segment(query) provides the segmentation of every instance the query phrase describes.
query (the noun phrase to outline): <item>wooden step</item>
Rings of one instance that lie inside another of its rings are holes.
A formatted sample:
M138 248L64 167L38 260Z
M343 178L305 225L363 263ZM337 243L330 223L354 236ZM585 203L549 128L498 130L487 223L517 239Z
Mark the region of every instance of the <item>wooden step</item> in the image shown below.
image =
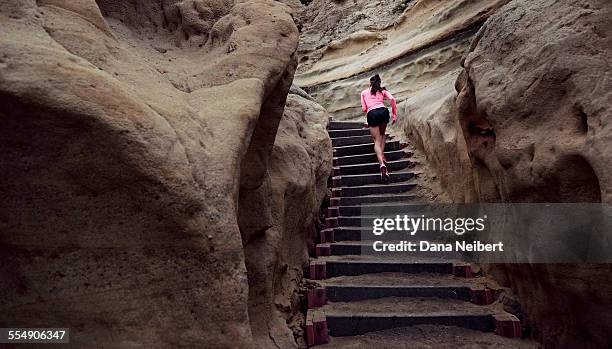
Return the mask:
M465 301L472 301L473 290L483 290L492 284L494 288L499 287L486 278L462 278L447 274L437 274L423 273L419 274L385 273L353 276L343 276L320 281L328 301L335 302L346 302L389 297L432 297L458 299Z
M361 216L363 212L367 214L378 213L384 213L385 215L396 214L420 214L431 208L430 205L414 203L415 204L397 203L386 203L382 204L357 205L351 206L338 206L338 212L340 216Z
M380 173L380 164L377 162L373 163L370 163L341 166L334 168L334 176L343 175L368 174L375 173ZM413 166L415 163L407 159L402 159L394 161L387 161L386 165L389 172L399 171Z
M332 277L346 275L358 275L376 273L392 272L397 273L435 273L452 274L453 270L453 263L449 261L407 261L379 258L381 259L365 259L320 259L325 262L327 278Z
M369 128L359 128L357 129L350 129L332 130L328 130L328 135L329 133L330 138L344 137L359 136L363 136L370 135L370 131Z
M339 157L352 155L367 154L374 152L374 143L368 143L364 144L354 145L334 147L333 152L333 157ZM387 141L385 145L385 152L390 151L396 151L402 148L399 141Z
M354 129L365 128L365 123L363 122L356 122L334 121L330 121L328 125L328 130L339 130Z
M362 136L364 135L360 136L355 136L345 137L333 138L331 139L332 143L332 146L335 147L353 145L372 143L372 137L369 135ZM394 137L390 137L387 133L387 140L390 140Z
M375 173L373 174L347 175L338 176L334 177L335 183L342 183L338 186L344 187L361 186L373 184L382 184L383 182L380 173ZM397 172L390 172L389 175L388 183L395 183L408 181L414 177L416 173L409 171L399 171Z
M367 195L390 194L395 194L404 193L414 189L417 185L413 183L406 182L404 183L378 184L360 186L336 188L332 189L332 195L335 197L354 197Z
M387 203L393 203L402 202L406 203L411 202L415 202L418 200L418 196L415 195L397 194L385 195L374 195L366 196L348 197L344 197L338 198L340 206L354 206L366 204Z
M348 302L329 303L321 309L326 315L328 331L331 336L352 336L386 329L419 325L434 325L457 326L491 333L495 328L493 316L496 312L490 308L455 299L423 298L389 297L379 299Z
M433 252L427 251L422 251L418 250L413 252L409 251L394 252L382 251L378 251L374 250L374 241L339 241L341 242L326 243L317 245L317 251L321 250L326 252L320 252L321 255L334 256L345 256L352 255L354 256L367 255L375 257L382 256L397 256L397 258L403 258L407 256L418 257L426 257L452 259L456 259L458 260L462 258L461 252L452 251L448 252L442 251ZM403 241L409 241L417 245L417 250L421 238L415 236L404 239ZM382 242L395 244L400 241L393 241L387 238ZM442 242L433 240L427 240L431 243Z
M376 154L373 151L372 147L369 154L363 154L335 157L333 160L333 166L340 166L360 164L373 163L377 163L378 161ZM401 150L391 151L386 148L385 157L387 161L393 161L412 156L412 153Z
M442 231L427 231L419 232L414 235L407 234L405 231L400 231L394 230L385 232L384 237L384 241L397 241L401 240L416 241L422 240L433 241L445 241L445 239L452 238L451 233ZM356 226L340 226L327 229L333 231L333 242L370 240L374 239L373 236L372 229L368 227ZM356 223L357 221L352 222Z

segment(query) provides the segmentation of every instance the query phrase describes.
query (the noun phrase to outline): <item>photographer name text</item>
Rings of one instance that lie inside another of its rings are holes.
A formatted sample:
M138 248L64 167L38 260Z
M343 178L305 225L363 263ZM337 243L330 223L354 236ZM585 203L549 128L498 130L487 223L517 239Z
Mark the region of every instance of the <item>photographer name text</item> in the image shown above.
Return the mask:
M454 243L439 243L422 240L417 242L413 241L386 242L380 241L374 241L372 244L372 248L377 252L503 252L503 242L489 243L485 243L477 240L469 242L467 241L457 241Z

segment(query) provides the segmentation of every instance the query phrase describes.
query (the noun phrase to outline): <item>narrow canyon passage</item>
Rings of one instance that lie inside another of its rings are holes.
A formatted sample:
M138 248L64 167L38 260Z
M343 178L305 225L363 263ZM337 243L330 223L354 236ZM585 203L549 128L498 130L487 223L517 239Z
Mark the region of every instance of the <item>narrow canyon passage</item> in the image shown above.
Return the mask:
M0 335L0 348L19 348L33 338L7 338L10 331L42 333L47 329L67 329L66 348L123 348L302 349L313 345L330 348L477 348L612 349L612 262L516 262L524 251L548 253L551 244L586 246L584 255L610 252L606 216L593 215L567 239L548 228L549 221L571 221L573 216L542 215L526 223L553 234L540 239L527 228L501 232L506 240L527 242L506 253L510 261L467 265L445 250L435 258L369 254L373 215L418 214L425 204L555 204L608 206L612 201L612 1L603 0L0 0ZM376 73L397 102L397 123L389 127L386 148L391 183L383 185L359 96ZM390 233L388 243L401 238Z
M326 228L320 231L316 248L317 257L310 260L307 326L308 344L332 348L370 348L383 345L388 348L439 348L538 348L537 343L519 338L522 334L519 319L505 311L498 298L501 291L494 281L488 278L474 275L470 265L442 253L420 257L414 253L387 255L380 253L367 253L367 248L372 246L371 233L363 223L373 210L387 214L417 214L422 204L430 204L428 198L421 195L415 177L421 169L411 159L412 153L405 149L407 145L388 137L386 145L390 182L382 185L378 165L369 130L359 122L339 122L331 121L328 128L333 147L333 173L329 183L332 194L330 205L327 209ZM429 241L444 241L444 235L439 233ZM398 233L397 240L406 239Z
M485 347L530 347L533 343L495 336L490 332L473 332L475 325L465 319L491 316L501 310L495 305L471 305L470 287L481 285L478 280L510 290L513 295L504 300L506 309L519 317L525 334L545 348L612 348L611 266L607 264L501 263L481 266L483 277L468 280L451 275L452 262L427 279L403 272L399 285L382 275L395 272L369 256L354 256L362 251L361 234L353 228L361 225L359 205L385 205L405 212L411 203L424 202L464 204L485 203L600 203L606 206L611 200L611 93L612 24L609 20L612 10L609 1L453 0L374 1L364 0L311 0L299 14L301 29L295 82L334 117L328 132L336 149L332 205L339 207L329 210L328 222L333 232L320 235L315 271L326 268L326 278L318 284L328 292L329 303L312 313L313 328L325 312L332 346L378 347L397 340L396 347L406 347L399 338L422 340L422 347L476 347L480 339ZM360 125L366 119L360 109L359 93L368 87L368 78L379 73L383 84L397 99L398 123L392 129L396 138L388 141L387 153L409 162L393 142L407 142L419 158L424 177L410 178L410 172L419 171L404 162L393 163L394 182L386 186L375 184L378 169L366 136ZM462 328L446 332L437 327L445 323L438 317L436 326L390 329L435 315L446 316L444 321L458 321ZM464 287L463 295L456 290L438 303L405 285L432 290L429 286ZM375 269L381 276L355 275L349 267L357 265ZM421 191L419 184L435 186L433 194ZM486 330L494 332L494 323L489 321ZM508 252L516 257L522 253L519 249ZM352 293L357 291L368 296L362 299ZM508 232L507 238L518 238L519 234ZM393 194L376 190L398 190ZM417 302L427 307L412 307Z

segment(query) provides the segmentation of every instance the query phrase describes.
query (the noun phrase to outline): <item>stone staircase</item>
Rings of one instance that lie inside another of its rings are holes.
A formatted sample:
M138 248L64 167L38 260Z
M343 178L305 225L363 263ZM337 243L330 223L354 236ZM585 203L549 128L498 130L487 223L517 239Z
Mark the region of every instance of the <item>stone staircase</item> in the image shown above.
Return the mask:
M342 337L362 335L377 331L426 325L433 326L432 333L450 326L464 329L468 335L470 331L491 332L487 336L495 337L495 346L506 348L524 348L519 344L525 341L511 337L520 337L522 331L518 318L505 312L497 301L498 291L491 287L491 281L481 277L473 277L471 265L447 259L381 256L361 253L367 241L362 241L361 214L362 208L369 205L385 205L385 212L408 214L419 207L419 197L413 193L416 186L411 153L405 150L405 145L388 137L385 150L391 179L387 185L381 182L378 165L369 132L361 123L330 121L329 132L334 147L333 174L329 182L332 193L331 204L327 210L326 229L321 230L316 248L317 257L310 260L308 285L307 342L309 346L322 345L329 347L354 347L354 344L342 346Z

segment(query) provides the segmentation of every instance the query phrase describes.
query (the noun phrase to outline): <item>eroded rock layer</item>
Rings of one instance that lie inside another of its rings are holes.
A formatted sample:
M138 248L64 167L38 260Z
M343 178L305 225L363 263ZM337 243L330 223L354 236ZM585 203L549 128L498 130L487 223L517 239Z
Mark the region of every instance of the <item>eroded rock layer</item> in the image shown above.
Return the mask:
M612 145L612 127L608 121L612 116L612 77L612 25L609 20L612 15L612 7L608 1L546 1L538 2L515 0L504 7L489 20L466 57L465 68L457 82L456 119L461 126L472 167L471 173L478 199L482 201L526 202L611 202L612 181L610 175L612 160L609 149ZM505 265L492 272L502 273L507 282L517 289L523 308L535 330L535 335L549 348L603 348L612 346L610 319L612 274L609 265Z
M0 326L5 327L70 326L72 344L80 348L103 344L107 347L252 347L262 328L251 324L248 307L256 307L249 298L252 289L263 288L271 281L288 284L296 277L304 251L285 259L274 255L263 263L249 257L255 250L248 247L258 236L274 229L282 236L273 249L291 239L287 234L297 234L301 240L313 223L310 216L288 232L285 218L295 213L295 201L305 200L307 213L320 197L317 179L286 178L269 169L279 156L301 154L297 165L321 177L329 160L309 151L322 139L313 131L295 140L274 144L295 67L298 33L288 6L271 0L222 1L187 0L129 1L8 0L0 3L0 116L4 124L0 136L0 278ZM243 198L251 198L262 214L252 225L267 228L257 233L241 225L246 211ZM285 116L294 125L324 115L305 101L305 112ZM290 297L278 285L262 303L284 305ZM277 264L271 271L286 273L258 279L260 264ZM286 202L277 198L283 190L289 191ZM298 149L286 152L287 143ZM291 133L290 127L281 127L283 133Z

